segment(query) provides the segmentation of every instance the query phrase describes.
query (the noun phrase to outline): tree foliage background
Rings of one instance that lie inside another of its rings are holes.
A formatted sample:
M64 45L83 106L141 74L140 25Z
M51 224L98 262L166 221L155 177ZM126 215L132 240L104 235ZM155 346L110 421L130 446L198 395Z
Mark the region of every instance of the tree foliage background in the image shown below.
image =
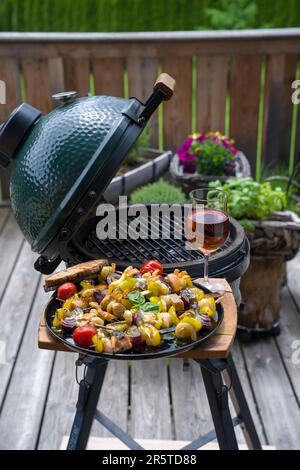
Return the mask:
M159 31L205 29L229 29L271 27L291 27L300 26L300 0L0 0L0 31L76 31L80 32L93 31L113 32L118 31Z

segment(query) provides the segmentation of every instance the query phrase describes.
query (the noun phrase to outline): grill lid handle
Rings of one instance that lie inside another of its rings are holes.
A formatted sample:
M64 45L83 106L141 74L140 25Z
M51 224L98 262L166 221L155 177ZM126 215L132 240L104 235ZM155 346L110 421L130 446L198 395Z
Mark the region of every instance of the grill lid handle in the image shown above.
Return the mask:
M166 73L161 73L157 79L154 85L153 92L145 104L145 107L138 120L139 121L139 125L144 126L151 116L155 111L161 103L163 101L169 100L172 96L175 88L176 82L171 76Z
M164 101L165 100L170 100L173 95L176 83L175 79L166 73L161 73L157 79L154 86L154 91L162 91L165 95Z

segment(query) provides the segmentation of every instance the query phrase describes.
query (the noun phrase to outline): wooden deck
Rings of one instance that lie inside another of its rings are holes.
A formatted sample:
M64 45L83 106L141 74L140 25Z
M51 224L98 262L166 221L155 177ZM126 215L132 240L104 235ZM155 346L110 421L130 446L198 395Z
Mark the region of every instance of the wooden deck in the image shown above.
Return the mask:
M36 255L32 253L17 227L9 209L0 207L0 277L3 287L0 298L0 449L60 449L64 436L69 434L76 401L78 387L75 380L74 353L54 353L37 349L37 331L40 315L47 298L43 291L41 276L32 268ZM132 363L111 361L100 400L99 408L135 437L145 439L172 440L184 441L191 440L211 429L212 425L199 368L194 362L185 364L179 359ZM263 444L273 445L280 449L300 449L300 365L292 364L293 340L300 340L300 290L298 285L300 276L300 255L288 265L288 285L282 292L282 334L276 338L267 338L248 345L235 344L233 355ZM96 422L92 431L92 436L98 437L110 435ZM244 443L241 431L237 429L239 443Z

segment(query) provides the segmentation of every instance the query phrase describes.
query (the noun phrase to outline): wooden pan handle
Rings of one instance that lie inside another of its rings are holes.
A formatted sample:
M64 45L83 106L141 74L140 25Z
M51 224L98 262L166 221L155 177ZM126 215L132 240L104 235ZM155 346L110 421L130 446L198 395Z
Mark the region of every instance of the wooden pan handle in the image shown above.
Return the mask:
M175 88L176 82L171 76L166 73L161 73L157 79L154 86L154 91L160 90L164 92L166 96L165 100L169 100L172 96Z

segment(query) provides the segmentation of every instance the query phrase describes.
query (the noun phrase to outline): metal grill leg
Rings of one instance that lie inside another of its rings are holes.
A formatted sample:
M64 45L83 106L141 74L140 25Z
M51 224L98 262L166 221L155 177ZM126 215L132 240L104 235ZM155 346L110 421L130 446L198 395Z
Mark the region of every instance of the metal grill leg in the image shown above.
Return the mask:
M200 365L204 383L208 399L214 425L219 446L221 450L238 450L238 446L234 430L232 419L229 408L228 399L228 389L223 383L221 371L212 364L211 365L211 369L206 367L205 362L210 363L210 361L200 361Z
M87 370L85 377L80 383L78 399L76 407L76 411L67 448L69 450L84 450L86 447L95 413L99 397L103 383L107 366L107 361L100 361L97 359L86 364Z
M249 449L256 450L262 450L262 448L250 411L238 376L234 362L231 355L225 360L228 366L223 372L224 380L226 384L230 389L230 396L237 415L242 420L241 427L247 444Z

